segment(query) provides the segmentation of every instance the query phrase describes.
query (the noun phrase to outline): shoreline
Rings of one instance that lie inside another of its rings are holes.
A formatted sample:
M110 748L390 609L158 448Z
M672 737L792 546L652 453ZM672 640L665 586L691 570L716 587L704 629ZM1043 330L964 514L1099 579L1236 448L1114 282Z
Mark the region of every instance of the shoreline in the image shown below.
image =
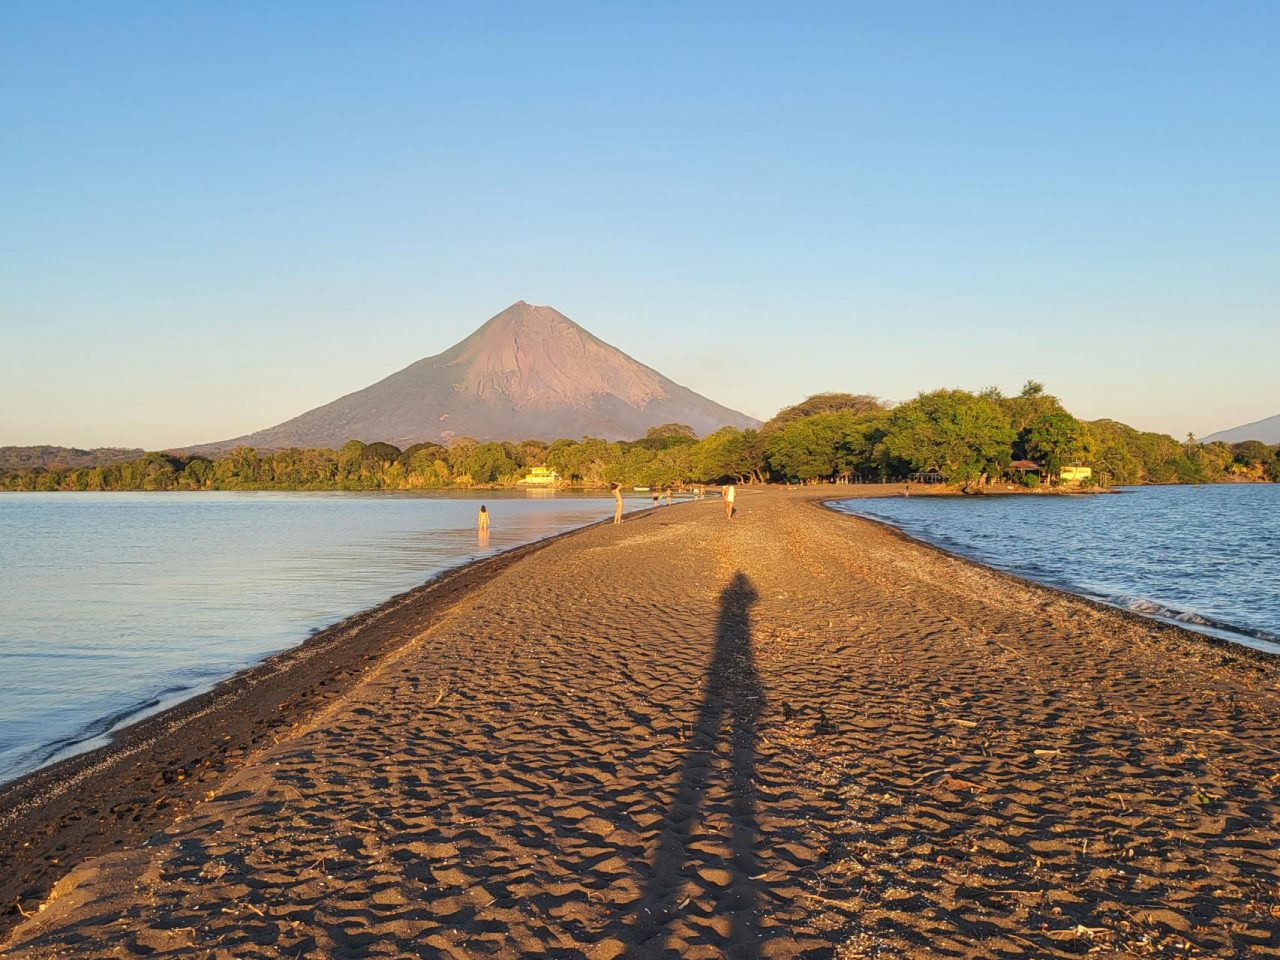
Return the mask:
M848 499L882 499L877 496L867 497L838 497L820 500L821 506L840 516L851 516L880 526L918 546L936 551L950 558L974 565L993 574L1010 578L1023 585L1049 590L1091 605L1100 610L1105 610L1155 626L1163 626L1186 632L1215 645L1249 652L1272 661L1280 661L1280 643L1261 637L1252 636L1241 629L1209 623L1202 628L1151 612L1130 609L1109 601L1104 597L1081 592L1068 587L1049 583L1005 569L975 556L937 544L908 532L888 519L860 514L851 514L837 509L832 505ZM1121 494L1126 491L1116 490L1107 492ZM1146 601L1159 606L1158 601ZM1254 644L1265 644L1269 649ZM951 494L934 494L945 497Z
M124 688L95 715L76 715L77 727L59 728L58 735L39 742L14 741L0 768L0 791L22 777L108 744L112 735L206 693L230 679L292 649L362 613L366 613L453 570L479 560L496 557L486 541L472 548L467 545L435 553L423 561L422 569L402 577L389 577L380 589L376 583L359 596L348 598L303 619L283 618L268 639L256 635L251 650L229 662L210 667L196 658L189 664L198 669L182 676L166 677L171 682ZM329 500L444 501L455 504L478 503L487 500L526 504L541 497L497 491L492 497L477 493L464 497L452 492L440 497L397 491L75 491L93 493L123 493L154 510L159 501L149 499L151 493L213 493L222 502L246 504L255 501L295 500L300 503ZM507 539L501 550L510 549L530 537L544 539L558 529L571 533L578 525L591 522L613 508L612 498L573 493L560 498L567 515L564 523L555 523L548 529L530 529ZM637 499L628 499L626 507L633 512L649 507ZM151 601L181 612L182 606L176 597L169 601Z
M839 647L839 656L854 656L865 669L883 670L887 691L909 680L918 667L898 658L917 648L921 637L932 636L922 651L930 651L947 636L957 663L967 663L967 650L974 640L965 639L969 628L961 626L974 618L994 618L982 629L1003 638L998 647L1028 643L1028 653L1047 641L1034 640L1029 627L1007 625L1003 609L1014 597L1023 597L1013 607L1028 611L1022 615L1039 618L1041 605L1051 613L1045 623L1070 624L1077 616L1131 637L1124 654L1132 663L1145 662L1151 675L1149 689L1161 689L1177 675L1194 679L1191 687L1245 684L1241 689L1254 689L1269 678L1279 690L1276 657L1020 577L915 538L899 529L868 517L843 514L829 506L830 502L876 496L895 496L896 484L873 492L850 485L835 493L827 486L789 490L740 487L742 516L731 525L722 522L720 503L687 501L684 510L670 512L652 508L629 514L621 528L612 528L607 519L450 570L416 589L389 598L386 602L338 623L298 645L236 675L206 693L121 730L111 744L45 767L0 787L0 861L17 868L9 877L0 877L0 954L5 954L6 932L31 928L33 938L55 929L63 915L73 920L87 890L104 896L112 895L109 882L106 887L95 887L95 861L114 865L121 856L121 864L152 855L147 850L161 851L170 842L163 838L172 833L183 850L194 838L207 838L212 827L206 823L239 823L242 829L255 831L263 797L269 800L276 788L270 787L272 763L289 767L301 744L324 738L352 723L363 730L374 720L361 718L384 702L395 703L407 693L386 702L377 685L390 682L386 677L394 663L406 657L437 665L429 669L444 670L434 650L453 651L450 670L470 670L473 684L491 683L493 690L473 689L467 698L471 706L460 715L441 680L440 692L432 699L435 688L424 690L420 711L414 713L413 723L430 725L436 723L431 717L441 711L454 719L452 723L467 726L485 720L484 725L509 723L512 709L522 716L519 700L503 705L500 699L520 696L508 691L537 679L529 674L543 659L528 660L528 667L501 666L500 660L510 660L522 647L503 652L512 641L503 637L527 637L528 630L553 629L547 641L561 646L578 630L587 646L573 646L558 654L565 663L577 663L580 649L588 658L580 662L585 672L570 689L578 689L583 680L592 686L607 678L614 645L623 641L610 639L608 647L597 648L589 640L592 636L625 637L625 631L668 629L661 604L654 615L627 611L629 605L579 608L579 601L561 591L561 582L581 584L580 590L621 590L623 597L638 589L636 597L657 600L676 607L719 589L702 583L704 576L684 588L690 596L676 594L668 576L652 569L654 563L671 563L672 550L695 551L689 555L710 564L709 571L719 571L715 578L718 582L733 566L759 554L759 545L776 541L775 535L756 544L756 527L765 522L776 524L785 520L790 525L778 528L785 537L805 536L810 528L817 530L814 549L831 551L835 542L849 541L893 568L887 572L875 564L865 567L865 579L847 581L849 590L870 591L866 603L877 597L877 604L899 602L899 595L909 586L894 580L894 576L922 575L927 602L946 613L940 617L931 613L925 619L935 625L916 624L916 613L868 618L856 605L843 615L850 618L848 629L864 637L860 645ZM885 772L863 770L866 763L875 766L872 753L855 753L853 757L838 761L821 739L796 727L800 721L785 721L774 716L782 702L800 704L801 716L813 717L815 707L805 707L804 689L818 693L841 736L859 738L859 725L869 721L857 719L869 706L841 705L847 693L824 677L845 677L845 686L862 673L830 660L838 652L823 645L821 626L844 602L818 593L810 604L794 609L791 601L782 600L782 607L761 614L754 646L763 684L767 678L771 713L750 720L760 725L765 741L755 749L763 752L755 763L783 763L764 744L774 741L790 750L815 784L828 776L824 771L852 763L850 783L887 776L897 784L892 765ZM793 911L801 901L810 904L802 922L799 918L787 922L796 928L804 927L811 947L821 935L836 937L834 926L827 930L837 917L843 941L869 934L865 922L859 921L840 905L842 902L829 886L798 887L786 897ZM779 569L766 578L767 564L752 574L765 606L776 593L781 599L804 585L806 580L828 575L820 566L811 566L806 547L793 546L792 561L810 572L797 580L797 572ZM600 552L602 557L613 556L612 550L631 551L618 554L618 563L643 563L624 567L642 585L651 581L658 595L652 597L626 581L587 584L574 570L596 569L598 561L589 558ZM503 740L460 740L457 748L467 764L504 749ZM473 649L469 645L457 646L445 626L448 621L466 621L462 637L476 628L492 632L493 639ZM957 690L965 692L941 695L961 703L967 697L977 696L981 687L975 667L965 665ZM900 751L914 748L908 739L891 750L893 727L879 728L874 738L882 749L898 755L900 763L908 763ZM538 581L521 580L529 571L542 568L521 563L541 552L555 555L547 560L550 572ZM524 614L503 613L521 592L511 592L521 583L538 596L527 598ZM954 783L970 783L970 788L949 787L953 794L976 788L974 783L985 782L975 772L955 773ZM1124 679L1128 674L1120 666L1098 663L1094 676ZM551 748L555 739L566 734L554 733L552 741L534 738L528 763ZM316 758L303 767L322 779L337 773ZM794 688L796 671L820 671L814 675L817 685ZM774 801L759 800L761 820L754 829L773 830L766 815ZM1053 940L1034 933L1041 952L1030 955L1053 956ZM829 786L805 800L821 813ZM934 816L949 816L966 804L947 800ZM638 743L657 749L660 741L644 726ZM510 625L523 624L524 618L541 616L549 628L530 623L512 635ZM1220 723L1207 715L1185 721L1213 730ZM609 936L626 944L626 925L622 929L606 922ZM1127 645L1118 635L1106 640L1117 658ZM795 660L794 643L814 644L812 653ZM1154 676L1159 664L1178 662L1168 678ZM901 783L910 784L922 770L910 762ZM801 622L813 621L812 632L789 639ZM1084 724L1106 725L1103 717L1091 718L1087 710L1079 716ZM228 813L202 815L204 808L241 810L228 820ZM843 820L826 821L828 831L849 831ZM132 925L165 920L161 910L156 917L136 917ZM250 793L221 789L232 782L244 782ZM548 719L538 712L522 723L535 727ZM646 899L663 910L670 910L663 896ZM654 867L661 864L666 841L660 839ZM562 695L552 701L566 707L579 702ZM595 727L584 721L567 729L579 728L586 735ZM965 754L969 766L982 765L981 756ZM1099 725L1089 736L1093 741L1106 740ZM449 775L443 780L427 780L447 792ZM584 610L597 610L589 622L578 620ZM820 733L827 720L825 711L813 728ZM910 889L925 882L900 876ZM921 755L926 773L938 764ZM986 776L1001 779L1000 767L993 767ZM711 537L704 547L688 536ZM1080 648L1076 655L1098 656L1092 649ZM360 838L369 825L349 828ZM127 884L113 895L129 899ZM836 882L823 866L824 885ZM993 713L986 721L1000 725L1001 714ZM345 719L320 722L319 717L341 715ZM704 654L692 650L693 663L700 663ZM42 902L57 909L36 913ZM915 698L905 701L912 710L920 709ZM861 793L850 794L842 803L853 803ZM886 790L909 790L886 782ZM1043 674L1041 683L1051 683L1052 673ZM539 605L538 597L550 600L551 606ZM741 893L736 880L727 889ZM260 900L256 912L270 909ZM864 860L873 855L866 849L859 855ZM750 867L753 874L764 867L759 863ZM688 681L696 681L699 670L694 670ZM1210 738L1203 750L1219 743ZM1141 790L1138 781L1125 789ZM1055 652L1048 662L1056 662L1061 654ZM747 715L739 715L738 723L747 723ZM603 840L593 841L594 846L608 846ZM892 724L893 711L882 721ZM907 956L886 950L885 956ZM561 728L552 726L537 737ZM847 522L829 522L841 515ZM630 560L636 550L648 551ZM1248 771L1232 774L1247 779ZM767 956L791 956L784 951ZM573 568L558 573L559 565ZM36 952L22 956L54 955ZM794 667L778 670L794 660ZM485 801L477 809L499 801ZM459 797L471 796L469 787ZM899 637L886 642L885 634ZM1266 944L1255 936L1250 942ZM589 701L571 709L584 709ZM1047 861L1050 857L1044 851L1039 855ZM447 833L453 828L436 825ZM618 956L619 953L602 953L602 956ZM554 941L542 943L549 950ZM759 856L768 858L764 847ZM823 612L830 603L831 614ZM109 877L112 868L103 867Z
M178 494L241 493L311 493L418 496L432 494L452 495L471 493L517 492L530 493L609 493L609 487L584 485L552 486L496 483L441 487L369 488L263 486L182 488L149 490L141 488L31 490L0 488L0 494L111 494L134 493ZM1006 488L1006 484L991 484L1003 489L975 489L966 493L961 485L937 484L948 489L935 495L975 496L1022 495L1089 495L1119 492L1125 487L1176 487L1273 485L1280 482L1266 479L1217 479L1199 482L1180 481L1119 484L1103 487L1092 486L1076 489L1060 487ZM737 486L784 489L790 487L809 489L834 486L861 487L901 487L906 481L875 482L839 484L829 481L816 484L767 481L763 483L741 483ZM628 484L623 486L624 496L642 497ZM915 487L922 496L931 484L917 483ZM721 484L701 483L703 488L718 489Z
M79 740L65 742L55 753L56 759L45 760L39 767L0 783L0 827L3 823L5 790L18 782L86 754L112 746L118 737L153 717L158 717L208 694L267 663L286 656L303 645L362 616L376 614L380 609L428 586L447 575L477 563L502 558L509 550L494 556L471 561L446 571L413 588L393 594L365 609L345 616L286 648L240 668L227 676L181 691L182 696L159 703L142 703L125 713L123 720ZM1043 587L1142 621L1182 629L1210 641L1249 649L1265 657L1280 657L1280 647L1270 640L1206 623L1203 628L1152 612L1129 609L1097 595L1080 592L1067 586L1049 583L1002 568L979 557L955 550L909 533L889 520L859 514L859 518L884 526L914 543L1023 583ZM850 516L833 505L851 499L898 499L897 484L854 484L848 485L769 485L765 487L815 492L833 486L856 490L871 486L885 488L869 495L821 497L820 504L839 515ZM1120 489L1094 490L1001 490L980 495L992 497L1032 495L1070 496L1128 492ZM973 497L939 484L937 489L920 488L915 495L951 499L969 499ZM362 491L394 495L419 491ZM286 492L348 493L353 491L279 491ZM568 536L586 527L583 526L555 536ZM536 541L511 549L516 550L542 542ZM159 491L189 493L225 491ZM1262 644L1278 648L1273 651L1253 644ZM574 488L571 492L587 492L588 488ZM648 497L631 498L648 502ZM231 491L236 492L272 492L276 491Z
M9 869L0 872L0 941L31 903L48 896L57 875L126 841L140 841L149 829L176 816L234 768L235 762L278 730L300 722L353 687L368 667L413 638L411 633L501 573L507 566L560 540L610 522L604 519L460 565L301 639L298 643L237 671L203 690L102 734L108 742L48 763L0 785L0 862ZM88 828L81 806L97 819L98 829ZM68 794L83 784L87 793ZM134 769L120 769L132 759ZM640 516L653 508L626 515Z

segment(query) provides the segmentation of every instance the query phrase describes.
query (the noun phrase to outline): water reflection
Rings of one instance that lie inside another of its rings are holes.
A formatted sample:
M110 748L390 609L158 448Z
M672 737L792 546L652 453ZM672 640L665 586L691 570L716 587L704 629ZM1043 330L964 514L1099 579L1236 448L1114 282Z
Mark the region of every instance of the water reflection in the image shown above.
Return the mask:
M314 493L6 494L0 498L0 683L0 781L47 761L51 742L80 741L107 717L119 716L149 702L172 703L273 652L295 644L311 632L420 583L453 566L612 515L612 497L563 495L536 499L489 490L482 496L421 496ZM478 531L477 512L482 501L493 519L492 531Z

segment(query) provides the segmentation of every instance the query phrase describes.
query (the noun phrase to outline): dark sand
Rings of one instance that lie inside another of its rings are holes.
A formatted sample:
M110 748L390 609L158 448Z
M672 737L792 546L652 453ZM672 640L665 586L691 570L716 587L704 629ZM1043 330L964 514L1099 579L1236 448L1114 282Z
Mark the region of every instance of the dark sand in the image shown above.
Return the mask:
M617 526L600 526L453 576L353 620L198 701L140 725L117 745L0 791L0 891L12 905L5 957L85 956L732 957L1280 957L1280 666L1271 660L1004 576L817 505L814 492L740 489L739 518L730 524L716 501L660 509Z

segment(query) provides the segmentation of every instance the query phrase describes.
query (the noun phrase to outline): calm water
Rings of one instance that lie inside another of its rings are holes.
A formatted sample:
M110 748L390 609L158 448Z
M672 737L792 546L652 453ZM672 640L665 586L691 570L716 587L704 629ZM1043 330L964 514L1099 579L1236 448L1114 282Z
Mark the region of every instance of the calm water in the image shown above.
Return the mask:
M892 523L913 536L1018 575L1274 653L1280 653L1280 484L1131 488L1115 495L1080 497L905 497L841 501L836 508Z
M326 626L472 559L561 532L612 515L612 498L484 492L473 497L304 493L0 494L0 782L101 741L110 730L191 695ZM482 501L493 515L488 546L478 544L475 515Z

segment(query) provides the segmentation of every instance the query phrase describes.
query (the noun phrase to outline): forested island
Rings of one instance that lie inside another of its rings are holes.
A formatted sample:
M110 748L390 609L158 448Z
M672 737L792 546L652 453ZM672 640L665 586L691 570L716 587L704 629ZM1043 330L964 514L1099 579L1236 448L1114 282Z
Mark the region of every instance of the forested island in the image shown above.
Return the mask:
M871 395L820 393L782 411L758 430L726 427L700 439L681 423L658 427L634 442L591 438L489 443L461 437L447 445L420 442L403 450L389 443L351 441L340 449L289 449L261 451L242 446L215 458L154 452L128 461L54 469L31 467L0 472L0 491L177 490L406 490L516 485L534 465L552 468L566 486L600 487L614 481L627 486L664 487L693 483L748 482L888 481L922 476L974 489L1000 482L1032 486L1056 484L1064 466L1089 466L1092 485L1280 480L1280 446L1253 441L1205 444L1137 430L1114 420L1080 421L1040 384L1030 380L1015 397L996 391L937 390L892 407Z

